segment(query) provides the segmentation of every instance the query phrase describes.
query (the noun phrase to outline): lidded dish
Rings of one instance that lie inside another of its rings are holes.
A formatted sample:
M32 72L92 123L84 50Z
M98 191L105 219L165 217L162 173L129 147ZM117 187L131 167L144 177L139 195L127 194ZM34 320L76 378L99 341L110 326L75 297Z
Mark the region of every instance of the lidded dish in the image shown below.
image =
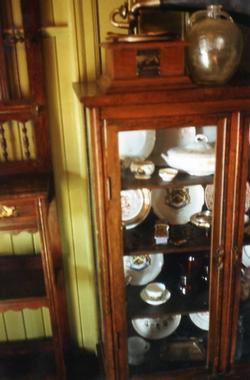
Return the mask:
M208 144L208 140L206 136L201 134L197 134L193 142L183 147L178 146L167 150L166 154L162 153L161 155L169 166L186 172L191 175L200 176L205 176L213 174L215 170L215 151L212 145Z

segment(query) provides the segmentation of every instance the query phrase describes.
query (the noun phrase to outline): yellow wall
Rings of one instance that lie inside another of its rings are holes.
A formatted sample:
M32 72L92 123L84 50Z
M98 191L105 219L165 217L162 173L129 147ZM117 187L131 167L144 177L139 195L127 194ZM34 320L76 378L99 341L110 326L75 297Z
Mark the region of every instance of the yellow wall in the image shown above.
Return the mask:
M85 115L72 89L73 82L94 80L101 71L101 59L100 42L104 40L107 31L112 30L109 20L109 15L112 9L122 4L120 0L99 1L89 0L42 0L42 4L44 16L43 20L44 32L46 36L44 45L45 51L52 144L57 200L60 216L65 267L70 323L73 338L82 346L93 351L98 339L98 324L96 298L96 280L95 276L88 190L88 175L85 134Z

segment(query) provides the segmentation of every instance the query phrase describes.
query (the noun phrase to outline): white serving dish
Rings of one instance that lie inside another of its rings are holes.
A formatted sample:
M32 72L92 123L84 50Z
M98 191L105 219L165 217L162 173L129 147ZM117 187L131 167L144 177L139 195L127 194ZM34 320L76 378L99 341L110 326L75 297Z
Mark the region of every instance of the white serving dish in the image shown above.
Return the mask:
M161 157L161 153L166 151L171 148L178 146L185 146L188 144L193 142L196 134L196 126L188 126L190 127L172 128L156 129L156 142L152 154L153 160L155 164L161 166L164 161Z
M193 143L189 144L184 147L180 147L178 146L167 150L166 154L162 153L162 156L165 160L168 165L172 167L186 172L191 175L198 176L205 176L213 174L215 170L215 152L213 147L208 144L208 140L206 136L201 134L197 134L194 139Z

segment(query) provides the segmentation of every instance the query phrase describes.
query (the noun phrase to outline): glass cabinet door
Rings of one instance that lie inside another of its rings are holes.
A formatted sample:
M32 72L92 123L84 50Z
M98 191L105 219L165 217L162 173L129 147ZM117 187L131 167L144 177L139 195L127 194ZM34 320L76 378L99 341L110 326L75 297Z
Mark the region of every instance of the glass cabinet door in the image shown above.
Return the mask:
M241 214L244 215L244 224L243 239L240 268L240 274L238 277L239 284L236 284L236 288L239 285L240 291L240 303L238 313L236 346L235 355L235 359L237 363L250 363L250 162L249 164L250 156L250 147L249 126L247 126L247 130L245 134L245 143L247 152L244 167L245 167L247 180L243 190L245 194L243 203L241 201Z
M130 376L158 372L197 367L206 367L208 358L210 319L210 281L214 199L215 195L215 185L217 125L196 126L179 125L175 127L119 131L117 134L120 164L120 208L123 251L122 255L126 301L127 339L127 355ZM246 260L250 260L250 245L246 250Z

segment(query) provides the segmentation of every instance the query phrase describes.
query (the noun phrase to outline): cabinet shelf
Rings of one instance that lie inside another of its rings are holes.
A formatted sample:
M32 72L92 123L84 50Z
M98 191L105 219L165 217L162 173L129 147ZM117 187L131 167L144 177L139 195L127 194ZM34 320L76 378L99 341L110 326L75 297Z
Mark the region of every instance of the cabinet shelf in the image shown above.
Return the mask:
M190 222L184 225L174 226L170 226L170 238L168 244L164 245L155 245L154 234L154 223L148 223L146 222L133 229L124 229L124 255L138 255L148 253L179 253L190 252L194 253L203 251L208 253L210 250L210 239L203 230L194 226ZM175 236L182 239L186 239L186 242L180 246L177 246L175 242Z
M5 101L0 103L0 119L1 121L10 120L16 120L18 121L29 120L35 117L34 116L38 115L39 110L38 103L33 99L23 99L16 101L18 100L12 101L14 100Z
M4 256L0 257L0 311L2 312L8 310L20 310L25 307L28 308L35 308L44 306L48 306L48 300L46 296L43 272L42 270L41 257L37 255L24 255L20 256Z
M49 380L56 380L56 372L55 359L53 353L54 348L53 345L53 340L50 338L45 338L41 339L33 339L21 341L7 342L0 343L0 375L7 379L23 380L28 378L31 379L40 379L45 378Z
M6 357L10 357L19 353L23 355L28 355L34 352L38 353L39 352L52 352L53 350L53 342L52 338L38 338L36 339L32 339L16 341L1 342L0 345L0 356L1 358Z
M144 317L152 318L161 316L169 314L187 314L197 312L201 312L208 311L208 291L203 291L184 296L180 294L176 291L172 291L170 287L171 295L169 300L164 304L157 306L152 306L146 303L142 300L140 296L140 292L144 287L131 286L127 286L127 304L128 316L131 318L146 318Z
M143 375L151 373L160 373L161 371L178 370L193 367L199 367L205 364L205 355L207 344L207 331L201 330L193 324L188 316L183 316L179 325L173 334L169 337L157 340L148 340L150 347L149 351L146 353L144 362L140 365L136 366L130 366L131 375ZM135 335L135 330L131 327L128 333L132 336ZM191 352L186 350L188 344L192 345ZM180 360L177 359L178 355L176 348L179 344L179 354Z
M135 179L133 175L128 168L122 172L122 189L126 190L128 189L147 188L151 189L158 188L163 188L170 187L174 188L188 186L199 185L205 186L213 183L213 175L207 176L193 176L186 174L188 173L179 172L172 182L164 182L159 176L158 172L161 167L156 167L155 171L150 179L144 180Z
M194 368L196 376L200 369L198 368L205 365L205 353L204 345L202 339L198 339L192 338L189 342L197 345L198 352L200 360L187 359L187 353L183 348L183 359L179 361L175 361L168 355L168 348L171 347L171 343L174 345L178 344L180 340L173 341L166 345L164 341L160 343L158 342L151 342L151 346L147 356L145 356L145 360L143 364L138 366L130 366L130 371L131 379L136 380L147 378L150 373L154 376L160 375L157 377L153 377L161 379L160 374L168 371L172 372L173 376L179 372L184 370L187 377L190 380L194 378ZM181 377L176 377L181 379ZM189 368L192 367L192 370Z

